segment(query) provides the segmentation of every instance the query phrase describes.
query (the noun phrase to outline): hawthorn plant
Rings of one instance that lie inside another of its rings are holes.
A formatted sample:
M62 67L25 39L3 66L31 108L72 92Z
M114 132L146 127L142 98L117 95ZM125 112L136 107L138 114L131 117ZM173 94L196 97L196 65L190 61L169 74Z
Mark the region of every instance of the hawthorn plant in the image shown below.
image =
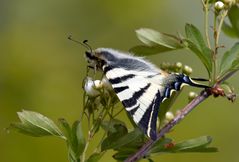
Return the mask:
M146 56L179 49L190 50L192 54L195 54L207 71L209 84L212 88L204 90L199 94L192 92L189 95L190 102L175 115L169 111L180 92L173 94L171 98L165 101L161 106L158 118L159 119L157 140L153 141L145 136L134 123L129 116L132 126L126 125L124 121L120 120L118 116L124 109L111 87L104 77L99 80L95 80L95 73L87 70L86 77L83 82L84 92L81 117L71 125L63 118L59 119L57 124L47 117L39 113L25 110L17 113L21 122L11 124L9 128L24 134L36 137L51 136L60 137L59 139L65 140L68 151L68 158L70 162L93 162L100 161L101 157L109 150L114 150L115 152L112 158L118 161L124 161L128 162L135 161L145 158L152 162L152 156L158 156L164 153L207 152L216 152L217 148L208 146L212 141L212 137L208 136L203 136L192 139L186 139L183 141L176 141L166 136L168 132L199 104L212 95L215 97L222 96L234 102L236 96L231 85L226 80L234 75L239 69L239 42L237 42L224 53L220 53L220 48L227 48L218 42L222 31L229 37L239 38L239 4L238 0L226 0L222 1L208 0L201 0L204 13L204 34L195 26L191 24L185 24L185 34L172 35L146 28L142 28L135 31L138 38L143 44L133 47L129 51L141 56ZM171 72L180 72L189 75L193 72L189 66L184 65L179 62L175 63L162 63L159 68ZM101 136L93 152L89 152L88 148L95 136ZM213 14L213 22L209 22L209 15ZM83 132L82 125L87 126L87 132ZM98 133L99 131L103 131L103 135ZM218 55L222 55L220 61Z

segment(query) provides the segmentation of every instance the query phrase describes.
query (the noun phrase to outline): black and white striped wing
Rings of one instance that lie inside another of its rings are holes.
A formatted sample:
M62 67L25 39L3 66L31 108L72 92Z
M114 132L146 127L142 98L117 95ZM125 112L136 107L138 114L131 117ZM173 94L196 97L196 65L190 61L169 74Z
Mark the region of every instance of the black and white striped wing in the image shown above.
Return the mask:
M138 71L126 70L122 68L115 68L107 66L103 69L105 74L112 86L118 97L123 104L128 113L130 114L135 122L151 139L156 140L157 133L156 132L156 125L159 108L161 102L163 98L161 95L161 91L162 93L164 88L158 84L151 82L149 78L147 78L149 72L143 72L145 71L140 72Z

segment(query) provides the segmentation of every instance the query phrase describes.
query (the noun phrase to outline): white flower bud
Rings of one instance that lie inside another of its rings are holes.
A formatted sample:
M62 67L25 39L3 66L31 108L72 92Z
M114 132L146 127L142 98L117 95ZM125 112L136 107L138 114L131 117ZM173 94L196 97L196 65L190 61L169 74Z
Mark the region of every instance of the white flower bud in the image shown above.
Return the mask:
M218 1L214 4L214 8L218 10L222 10L224 7L224 3L220 1Z
M174 114L171 112L166 112L165 117L165 119L168 121L172 121L170 120L174 119Z
M186 65L184 65L183 69L183 73L187 75L190 75L192 72L193 71L192 68Z
M189 92L188 97L189 101L190 101L197 97L199 95L197 93L193 92Z
M103 87L108 90L111 91L113 90L112 86L107 78L104 76L101 82Z
M103 85L101 81L99 80L95 80L94 83L94 85L96 89L100 89L103 88Z
M85 81L84 89L87 95L91 96L92 97L98 96L100 93L95 87L95 83L94 82L92 79L93 78L87 77Z
M181 62L176 62L175 65L175 67L181 69L183 65Z

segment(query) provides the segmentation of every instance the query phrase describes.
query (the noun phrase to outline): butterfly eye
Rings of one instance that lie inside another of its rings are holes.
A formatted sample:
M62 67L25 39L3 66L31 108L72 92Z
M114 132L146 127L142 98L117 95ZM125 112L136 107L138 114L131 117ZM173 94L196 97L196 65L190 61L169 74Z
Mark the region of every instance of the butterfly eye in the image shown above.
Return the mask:
M95 58L95 56L91 53L87 51L85 53L86 57L90 60L94 60Z

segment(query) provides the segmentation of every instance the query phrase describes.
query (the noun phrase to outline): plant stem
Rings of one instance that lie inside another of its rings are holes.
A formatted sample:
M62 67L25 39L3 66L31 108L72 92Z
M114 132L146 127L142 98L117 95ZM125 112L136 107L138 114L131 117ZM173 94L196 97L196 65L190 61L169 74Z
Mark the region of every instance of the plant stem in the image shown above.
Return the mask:
M217 71L217 57L219 45L219 39L221 31L222 25L226 16L228 12L228 10L223 10L225 11L220 11L222 12L221 15L220 20L218 26L217 25L217 19L218 15L217 11L215 11L214 16L214 52L212 57L213 61L213 76L212 80L214 84L215 83L217 78L216 79Z
M213 27L214 39L214 52L212 54L212 66L213 64L212 71L213 74L211 80L213 84L215 83L216 79L217 69L217 65L216 60L217 62L216 58L218 45L216 41L218 37L217 26L217 18L218 14L216 10L214 13L214 23Z
M218 33L215 41L218 49L219 38L221 31L222 25L226 16L228 12L228 10L226 10L222 12L224 13L221 14L221 19L220 19L218 27L217 32Z
M208 29L209 29L208 21L209 11L209 0L206 0L204 3L204 0L202 0L203 7L204 11L204 27L205 35L208 47L211 49L210 41Z
M199 96L194 99L186 106L181 110L181 113L180 113L172 120L168 123L161 129L157 135L157 140L155 141L151 140L151 139L142 146L136 153L125 160L125 162L133 162L138 160L146 156L148 152L153 145L157 141L160 139L168 132L177 124L182 120L183 120L185 116L189 114L195 107L205 100L211 95L210 91L203 90ZM220 84L229 78L237 72L239 70L235 70L225 75L213 86Z
M86 152L88 148L90 140L89 137L86 142L85 147L82 154L81 159L80 161L83 162L85 162ZM90 135L89 134L89 136L90 136Z

